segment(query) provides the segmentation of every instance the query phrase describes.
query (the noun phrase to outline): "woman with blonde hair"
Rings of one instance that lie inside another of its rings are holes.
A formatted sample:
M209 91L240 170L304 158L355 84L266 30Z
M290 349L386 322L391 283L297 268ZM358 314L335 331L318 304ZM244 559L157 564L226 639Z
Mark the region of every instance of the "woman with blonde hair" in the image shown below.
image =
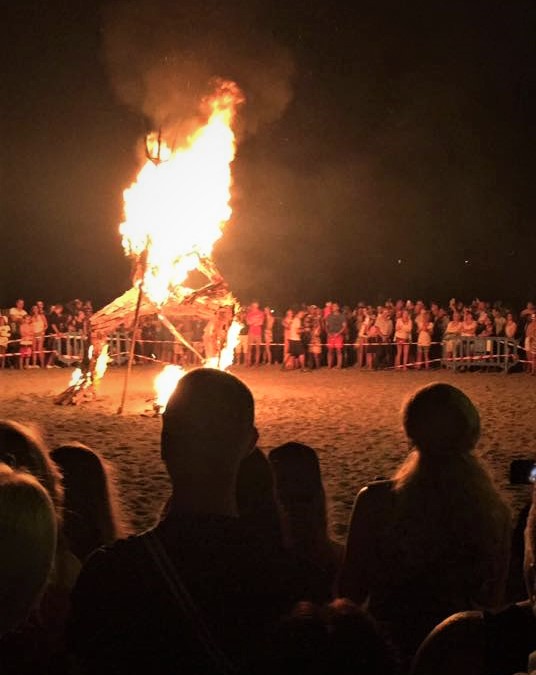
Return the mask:
M340 593L359 603L368 602L371 613L386 626L405 659L411 658L419 643L438 622L454 612L477 607L492 608L500 604L507 574L510 542L510 513L493 484L487 469L473 452L480 435L480 418L477 409L463 392L449 384L435 383L418 390L405 405L403 412L404 427L411 449L410 454L391 480L372 483L358 493L352 514L340 584Z
M19 471L23 471L32 475L46 491L54 507L58 531L53 564L48 585L39 604L32 613L29 620L15 632L2 639L2 673L41 672L57 672L48 670L50 664L62 654L64 649L63 638L66 619L69 609L69 597L80 570L80 562L70 550L63 532L62 524L63 506L63 491L61 483L61 474L48 455L48 449L35 429L11 420L0 420L0 461ZM24 671L20 664L20 650L24 650Z
M37 604L51 574L56 546L57 523L53 504L47 492L34 477L27 473L13 470L4 463L0 463L0 637L17 627L24 621L32 609Z

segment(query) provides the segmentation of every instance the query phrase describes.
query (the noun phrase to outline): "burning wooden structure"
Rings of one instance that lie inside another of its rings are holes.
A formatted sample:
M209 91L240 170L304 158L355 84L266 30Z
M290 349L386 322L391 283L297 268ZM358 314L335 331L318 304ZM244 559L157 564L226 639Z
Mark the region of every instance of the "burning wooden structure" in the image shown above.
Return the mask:
M245 100L236 83L217 80L215 92L200 103L200 125L186 138L180 147L168 146L161 129L146 140L146 161L135 180L124 192L124 219L119 228L125 253L134 260L133 287L91 317L91 342L103 341L123 323L132 334L128 365L119 413L123 410L139 322L144 316L156 316L178 342L191 351L207 366L224 368L232 362L233 340L238 337L240 325L233 318L238 305L212 260L212 250L232 212L230 203L232 182L231 167L236 151L236 140L233 127L237 107ZM206 320L214 336L208 343L203 356L180 332L181 319L186 317ZM87 367L79 384L86 389L92 386L92 373ZM79 391L75 388L61 399L76 398ZM191 281L195 274L203 279L199 284Z

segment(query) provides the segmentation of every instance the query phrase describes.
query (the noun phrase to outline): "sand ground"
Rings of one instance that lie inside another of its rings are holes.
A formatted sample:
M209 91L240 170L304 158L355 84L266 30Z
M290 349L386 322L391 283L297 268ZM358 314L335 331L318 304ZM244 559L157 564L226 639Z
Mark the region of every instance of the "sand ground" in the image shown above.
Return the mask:
M444 381L461 387L480 408L483 430L478 451L491 465L502 493L516 512L530 495L529 487L508 485L509 463L516 458L536 458L536 378L520 374L510 375L479 373L454 374L441 371L419 372L365 372L352 369L337 371L325 369L309 373L282 372L276 367L265 366L257 369L235 367L233 371L249 385L256 399L260 446L265 452L283 442L295 440L311 445L318 452L330 503L330 522L334 537L343 541L354 496L363 485L377 476L390 476L406 455L407 447L400 421L400 410L405 397L421 385L434 381ZM67 386L71 371L66 369L17 371L11 370L0 371L0 417L37 425L50 447L76 439L99 451L111 466L130 531L138 532L153 524L169 492L169 484L159 456L160 419L142 414L151 411L152 381L160 369L152 366L140 366L133 369L127 406L122 415L116 415L125 369L110 369L101 383L98 400L78 407L53 405L53 397Z

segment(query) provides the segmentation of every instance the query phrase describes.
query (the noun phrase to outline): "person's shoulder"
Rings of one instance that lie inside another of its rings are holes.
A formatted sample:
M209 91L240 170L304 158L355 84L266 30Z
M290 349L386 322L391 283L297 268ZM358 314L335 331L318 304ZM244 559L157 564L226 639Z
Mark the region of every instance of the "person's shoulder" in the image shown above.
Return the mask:
M467 611L454 614L446 619L433 629L421 645L416 654L411 671L412 675L428 675L432 673L439 675L481 675L485 656L485 631L484 618L482 612L476 611Z
M95 583L100 586L107 581L113 584L118 583L127 583L137 567L133 564L143 558L143 539L148 533L138 535L132 536L119 540L108 546L104 546L97 549L91 554L83 564L77 584L81 588L89 586Z
M356 497L355 506L361 509L374 509L380 503L384 503L388 500L392 500L394 485L393 481L384 479L378 479L368 484L359 491Z

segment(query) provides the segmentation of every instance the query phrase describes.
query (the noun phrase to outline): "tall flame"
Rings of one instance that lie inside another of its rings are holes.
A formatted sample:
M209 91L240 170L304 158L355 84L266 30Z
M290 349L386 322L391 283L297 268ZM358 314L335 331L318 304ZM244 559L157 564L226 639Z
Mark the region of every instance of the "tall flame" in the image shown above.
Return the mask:
M148 159L132 185L124 193L124 222L120 225L123 247L128 255L147 256L144 274L144 290L152 301L160 305L166 302L174 288L183 284L188 272L196 268L200 256L209 257L214 244L221 236L223 227L233 213L230 206L231 164L235 156L236 141L232 126L237 106L244 99L235 83L226 82L221 84L215 96L206 102L208 109L208 121L187 138L183 147L172 149L163 140L159 141L157 163ZM154 147L154 135L150 140Z

